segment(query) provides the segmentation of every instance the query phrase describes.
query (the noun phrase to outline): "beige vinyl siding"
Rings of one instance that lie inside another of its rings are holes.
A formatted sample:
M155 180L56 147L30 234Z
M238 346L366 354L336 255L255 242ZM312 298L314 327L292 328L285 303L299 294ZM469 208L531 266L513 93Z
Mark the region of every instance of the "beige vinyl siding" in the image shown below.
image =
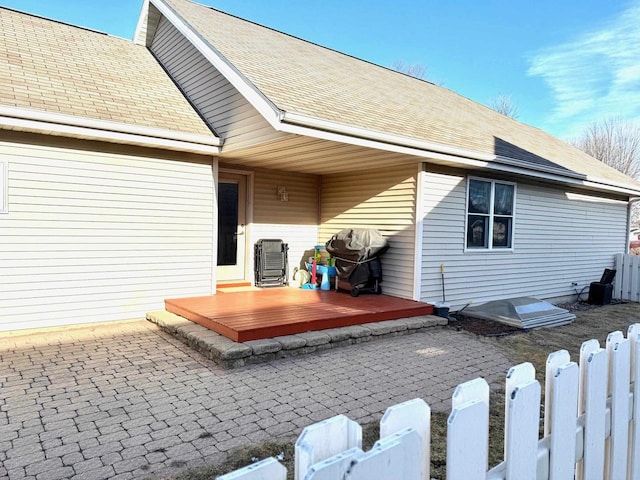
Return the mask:
M324 176L322 180L322 206L320 236L321 243L325 243L332 235L345 228L376 228L389 240L390 248L381 258L383 267L383 293L405 298L413 298L416 186L417 164L409 164L386 169L345 174Z
M0 216L0 330L7 330L143 317L148 310L163 308L164 298L210 294L212 289L213 177L212 158L192 155L161 157L147 150L146 155L128 155L125 147L110 147L110 154L90 151L87 145L99 149L101 145L82 142L82 149L12 143L0 141L0 160L7 160L9 167L9 214Z
M160 21L151 48L153 53L206 121L223 141L225 153L240 148L255 145L280 138L282 134L278 133L268 123L213 65L164 17Z
M300 266L300 262L306 258L305 252L312 251L318 240L318 176L271 170L257 170L254 175L254 217L251 229L251 249L257 240L264 238L281 239L289 245L289 279L292 279L293 269ZM277 186L285 186L288 193L288 202L282 202L277 194Z
M480 303L496 299L524 296L531 296L546 299L575 294L571 282L577 282L580 288L599 279L604 268L613 266L613 254L624 251L626 239L627 207L625 202L603 198L587 193L569 193L559 188L517 182L514 251L464 252L465 240L465 210L467 178L462 174L425 172L423 176L423 226L421 300L431 302L442 300L441 264L445 265L446 300L458 309L468 302Z

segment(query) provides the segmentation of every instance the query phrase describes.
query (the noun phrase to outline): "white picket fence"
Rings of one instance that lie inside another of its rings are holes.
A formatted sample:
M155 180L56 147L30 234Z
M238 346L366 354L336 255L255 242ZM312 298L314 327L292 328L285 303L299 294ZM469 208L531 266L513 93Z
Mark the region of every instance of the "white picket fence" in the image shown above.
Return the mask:
M603 349L597 340L589 340L581 346L579 365L572 361L564 349L548 356L546 371L543 438L539 439L541 389L532 364L524 363L511 368L506 376L504 445L504 462L488 470L489 385L480 378L459 385L453 395L447 433L447 480L560 480L575 479L640 480L640 350L640 322L629 327L626 339L621 331L610 333ZM430 476L430 408L422 399L416 399L388 408L381 421L379 441L367 452L362 451L362 428L342 414L305 428L295 444L295 480L428 480ZM216 480L286 480L287 469L272 457L221 477Z
M635 302L640 302L640 256L636 255L622 254L615 254L615 260L616 276L614 281L613 290L613 297L621 300L625 300Z

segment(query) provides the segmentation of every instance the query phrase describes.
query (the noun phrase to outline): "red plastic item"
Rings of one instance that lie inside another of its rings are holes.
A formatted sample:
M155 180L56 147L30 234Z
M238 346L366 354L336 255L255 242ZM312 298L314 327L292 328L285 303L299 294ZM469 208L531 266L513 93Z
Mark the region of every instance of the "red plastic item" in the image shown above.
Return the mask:
M317 271L317 263L315 259L314 259L312 263L312 267L311 284L315 286L317 281L317 275L316 277Z

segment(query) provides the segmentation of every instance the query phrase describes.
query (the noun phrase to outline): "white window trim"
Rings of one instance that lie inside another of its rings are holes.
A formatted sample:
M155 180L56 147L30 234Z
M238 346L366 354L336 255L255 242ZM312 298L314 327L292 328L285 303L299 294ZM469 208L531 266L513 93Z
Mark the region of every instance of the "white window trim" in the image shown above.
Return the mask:
M464 236L464 253L488 253L486 252L497 253L514 252L515 248L516 215L517 193L517 184L513 182L473 176L468 176L467 179L465 199ZM469 186L471 180L476 180L491 183L491 195L489 211L489 230L488 235L490 247L467 247L469 194L470 189ZM512 185L514 189L512 220L512 230L511 247L493 247L493 222L494 212L493 214L495 187L496 183L508 185Z
M8 204L8 162L0 160L0 214L5 214L9 213Z

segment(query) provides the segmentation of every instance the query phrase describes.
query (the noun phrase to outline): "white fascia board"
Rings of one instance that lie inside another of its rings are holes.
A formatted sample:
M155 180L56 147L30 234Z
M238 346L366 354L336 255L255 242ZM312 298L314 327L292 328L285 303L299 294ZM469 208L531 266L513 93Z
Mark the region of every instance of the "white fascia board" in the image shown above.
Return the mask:
M173 26L192 43L195 48L227 79L266 120L275 130L279 129L282 112L233 65L218 51L211 45L170 7L161 0L149 0Z
M23 131L60 136L122 144L127 144L146 147L189 152L207 155L215 155L219 153L220 147L213 145L163 138L120 132L108 131L70 125L57 124L0 115L0 128L5 128L11 130Z
M328 132L334 132L364 139L369 139L394 145L433 151L446 154L457 156L473 158L487 161L494 160L497 156L465 149L448 146L431 142L423 141L408 137L396 135L387 134L366 129L320 119L290 112L283 112L282 119L282 123L309 127Z
M640 188L632 186L618 186L611 182L604 180L588 179L582 182L579 182L580 185L593 189L615 193L621 193L627 195L636 195L640 194Z
M162 139L173 140L181 142L199 144L210 146L220 146L220 139L213 134L209 135L202 135L157 128L133 125L116 122L74 116L16 107L0 106L0 116L4 119L16 119L27 120L50 125L54 128L58 126L72 126L92 130L101 130L105 132L120 133Z
M599 177L594 177L587 175L586 177L586 181L593 184L599 184L609 186L629 194L636 195L640 194L640 187L629 184L616 181L603 179Z
M144 0L138 20L133 38L133 42L138 44L145 45L145 42L139 43L140 34L144 27L146 22L148 22L149 0Z
M541 179L613 192L636 195L640 193L640 187L588 176L558 168L541 165L530 165L524 166L516 160L500 156L428 142L406 137L391 135L292 113L284 112L279 130L284 132L378 149L441 161L449 166L480 168Z

